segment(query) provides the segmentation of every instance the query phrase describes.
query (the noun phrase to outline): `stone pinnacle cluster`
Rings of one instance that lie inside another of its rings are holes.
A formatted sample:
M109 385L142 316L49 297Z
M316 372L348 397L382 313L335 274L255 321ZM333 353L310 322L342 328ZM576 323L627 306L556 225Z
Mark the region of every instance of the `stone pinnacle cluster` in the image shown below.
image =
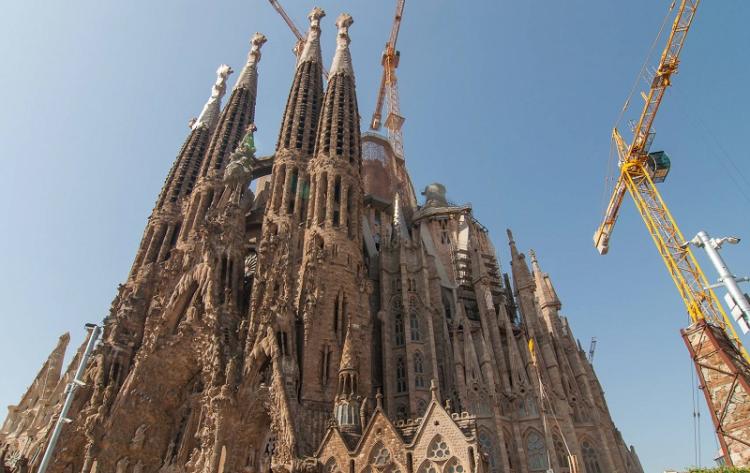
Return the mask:
M335 20L336 47L326 84L320 46L324 12L317 7L309 14L309 31L297 61L273 155L256 156L254 138L261 49L266 38L257 32L252 38L250 52L224 107L220 106L232 68L221 65L209 99L188 133L150 216L127 281L120 286L104 324L103 339L94 352L63 429L50 473L523 473L552 471L567 473L643 473L635 451L626 445L612 420L596 374L573 335L555 288L532 252L530 268L509 231L511 275L503 272L487 231L474 216L470 206L450 203L441 184L427 186L420 206L404 162L379 135L361 132L353 63L349 48L352 17L344 13ZM62 362L69 338L64 335L17 406L11 406L0 433L0 466L13 473L36 471L82 350L64 371Z

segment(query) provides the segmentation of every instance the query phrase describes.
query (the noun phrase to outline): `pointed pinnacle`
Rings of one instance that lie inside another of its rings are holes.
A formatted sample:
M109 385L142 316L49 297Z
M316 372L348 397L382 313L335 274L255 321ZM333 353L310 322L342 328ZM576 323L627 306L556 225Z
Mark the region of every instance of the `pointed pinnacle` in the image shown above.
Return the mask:
M531 260L533 271L542 273L541 272L539 264L534 250L530 248L529 253L529 255Z

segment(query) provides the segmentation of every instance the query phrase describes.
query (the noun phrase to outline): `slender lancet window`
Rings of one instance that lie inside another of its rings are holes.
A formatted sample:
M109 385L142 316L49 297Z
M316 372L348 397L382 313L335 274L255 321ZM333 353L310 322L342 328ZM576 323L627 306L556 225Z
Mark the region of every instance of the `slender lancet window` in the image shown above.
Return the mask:
M526 442L527 446L527 453L529 469L533 471L539 471L546 470L548 467L547 454L544 439L542 435L535 431L531 431L527 436Z
M414 312L410 314L410 335L411 341L421 341L421 330L419 318L417 314Z
M416 388L425 388L424 373L424 364L422 354L417 351L414 356L414 362L415 384Z
M403 358L399 357L396 362L396 390L399 394L407 391L406 376L406 369L405 364Z
M341 176L336 176L334 181L333 198L333 214L332 218L334 226L338 226L340 223L341 214L340 210L341 198Z
M582 451L586 472L587 473L603 473L599 462L598 454L592 444L585 440L582 444Z
M394 323L394 342L396 347L402 347L405 343L405 331L404 320L401 301L397 295L391 303L391 307Z
M317 209L318 223L320 225L324 225L326 218L327 201L328 189L328 178L327 173L323 173L320 178L318 182L318 211Z
M479 443L482 448L483 452L487 455L488 462L490 470L490 473L498 473L500 470L495 447L492 434L482 429L479 433Z
M298 183L298 171L295 167L291 172L290 180L289 185L290 189L288 194L287 213L290 214L294 213L297 193Z

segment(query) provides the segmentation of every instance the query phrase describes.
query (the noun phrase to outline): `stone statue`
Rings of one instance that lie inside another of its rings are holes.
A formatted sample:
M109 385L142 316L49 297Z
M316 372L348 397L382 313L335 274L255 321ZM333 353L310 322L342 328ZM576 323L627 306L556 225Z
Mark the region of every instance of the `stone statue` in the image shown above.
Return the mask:
M246 133L236 150L230 156L230 160L224 172L223 180L226 185L234 190L235 194L236 203L240 203L241 194L243 189L252 176L256 149L254 143L254 133L258 128L253 124L249 124Z
M245 135L240 144L229 157L229 163L224 171L224 183L229 187L233 189L232 193L235 203L240 205L244 209L248 209L255 197L249 189L245 189L253 174L253 170L255 159L255 140L254 133L258 129L253 122L247 128Z
M116 469L115 473L126 473L129 462L128 458L127 457L123 457L118 461L116 465Z
M137 450L141 449L144 443L145 439L145 434L148 428L146 424L141 424L136 430L130 444L130 448L133 450Z
M231 358L227 364L225 371L225 385L231 385L236 382L237 374L237 364L235 359Z
M445 186L439 183L433 183L425 187L424 191L421 193L426 199L424 206L427 207L444 207L449 206L446 197L446 190Z

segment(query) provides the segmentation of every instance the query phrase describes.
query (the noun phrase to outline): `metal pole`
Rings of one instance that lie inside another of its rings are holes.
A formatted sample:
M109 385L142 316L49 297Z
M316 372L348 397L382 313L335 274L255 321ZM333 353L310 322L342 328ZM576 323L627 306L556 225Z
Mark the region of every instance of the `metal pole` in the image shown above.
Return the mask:
M97 325L87 323L86 327L91 329L89 339L73 379L67 387L67 391L66 398L51 436L46 450L36 473L45 473L48 465L54 453L55 447L64 423L68 423L72 421L66 417L73 400L75 391L77 387L86 385L81 379L90 355L102 329Z
M704 231L700 231L696 236L705 250L714 266L719 274L719 280L724 286L746 317L750 317L750 306L743 292L737 284L737 280L729 270L726 264L718 251L721 244L719 240L713 239Z

